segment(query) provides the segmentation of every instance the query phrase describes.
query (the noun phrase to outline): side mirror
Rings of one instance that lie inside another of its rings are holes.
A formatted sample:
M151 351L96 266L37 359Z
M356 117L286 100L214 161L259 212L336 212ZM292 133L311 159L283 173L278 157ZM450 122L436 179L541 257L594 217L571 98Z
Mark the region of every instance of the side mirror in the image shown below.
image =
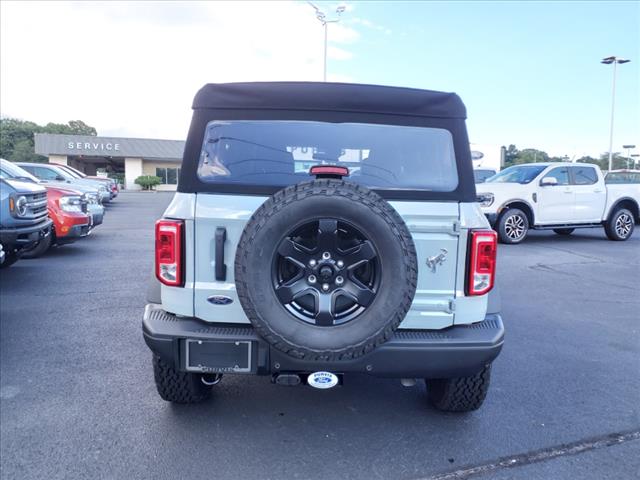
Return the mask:
M540 186L556 186L558 183L557 179L554 177L544 177L540 182Z
M55 177L56 181L65 181L65 178L59 175Z

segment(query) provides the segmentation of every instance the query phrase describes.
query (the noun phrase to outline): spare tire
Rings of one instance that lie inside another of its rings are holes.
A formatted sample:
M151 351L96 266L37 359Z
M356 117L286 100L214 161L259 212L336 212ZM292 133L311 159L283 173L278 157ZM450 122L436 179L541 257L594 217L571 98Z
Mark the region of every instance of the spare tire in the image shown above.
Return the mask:
M415 293L417 277L416 251L410 232L397 212L376 193L362 186L336 179L320 179L288 187L274 194L250 218L240 238L235 259L235 279L238 297L246 314L260 335L273 347L295 358L316 361L346 360L362 356L389 339L409 310Z

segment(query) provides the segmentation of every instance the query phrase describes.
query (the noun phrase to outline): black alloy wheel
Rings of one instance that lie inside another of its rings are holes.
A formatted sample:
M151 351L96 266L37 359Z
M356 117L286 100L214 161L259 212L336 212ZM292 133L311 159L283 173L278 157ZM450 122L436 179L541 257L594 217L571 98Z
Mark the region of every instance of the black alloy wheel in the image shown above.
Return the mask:
M234 278L239 301L258 335L273 348L293 358L320 362L350 360L366 354L389 339L409 311L417 285L417 256L411 233L399 214L379 195L363 186L337 179L318 179L284 188L267 199L255 212L245 226L237 246L234 267Z
M343 324L356 318L366 310L375 300L381 276L379 257L373 244L355 227L349 223L332 218L322 218L304 223L282 239L278 246L272 269L273 286L277 297L284 307L296 318L307 323L325 327Z

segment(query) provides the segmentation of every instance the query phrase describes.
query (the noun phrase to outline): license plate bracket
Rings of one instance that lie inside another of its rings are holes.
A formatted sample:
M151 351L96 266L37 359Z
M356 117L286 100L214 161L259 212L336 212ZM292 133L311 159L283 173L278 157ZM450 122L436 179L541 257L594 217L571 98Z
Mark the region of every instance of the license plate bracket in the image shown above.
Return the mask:
M185 339L185 365L187 371L206 373L250 373L252 365L252 341L246 341L201 340Z

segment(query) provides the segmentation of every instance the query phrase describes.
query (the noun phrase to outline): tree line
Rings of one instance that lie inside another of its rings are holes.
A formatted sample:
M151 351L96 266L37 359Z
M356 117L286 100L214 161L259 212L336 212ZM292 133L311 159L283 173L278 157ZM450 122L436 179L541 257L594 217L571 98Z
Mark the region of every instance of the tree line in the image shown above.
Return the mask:
M609 153L603 153L597 158L589 156L583 156L577 159L566 156L562 157L548 155L545 151L540 150L533 148L527 148L520 150L514 145L510 144L505 151L505 163L504 167L527 163L573 161L581 163L588 163L597 165L604 170L608 170ZM627 168L627 157L618 152L614 152L612 162L613 169L620 169ZM628 166L633 166L632 160Z
M15 162L45 162L48 158L36 154L34 150L34 133L68 134L87 135L96 136L97 132L95 128L80 120L72 120L65 124L53 123L49 123L43 126L30 121L25 121L13 118L0 118L0 157Z

